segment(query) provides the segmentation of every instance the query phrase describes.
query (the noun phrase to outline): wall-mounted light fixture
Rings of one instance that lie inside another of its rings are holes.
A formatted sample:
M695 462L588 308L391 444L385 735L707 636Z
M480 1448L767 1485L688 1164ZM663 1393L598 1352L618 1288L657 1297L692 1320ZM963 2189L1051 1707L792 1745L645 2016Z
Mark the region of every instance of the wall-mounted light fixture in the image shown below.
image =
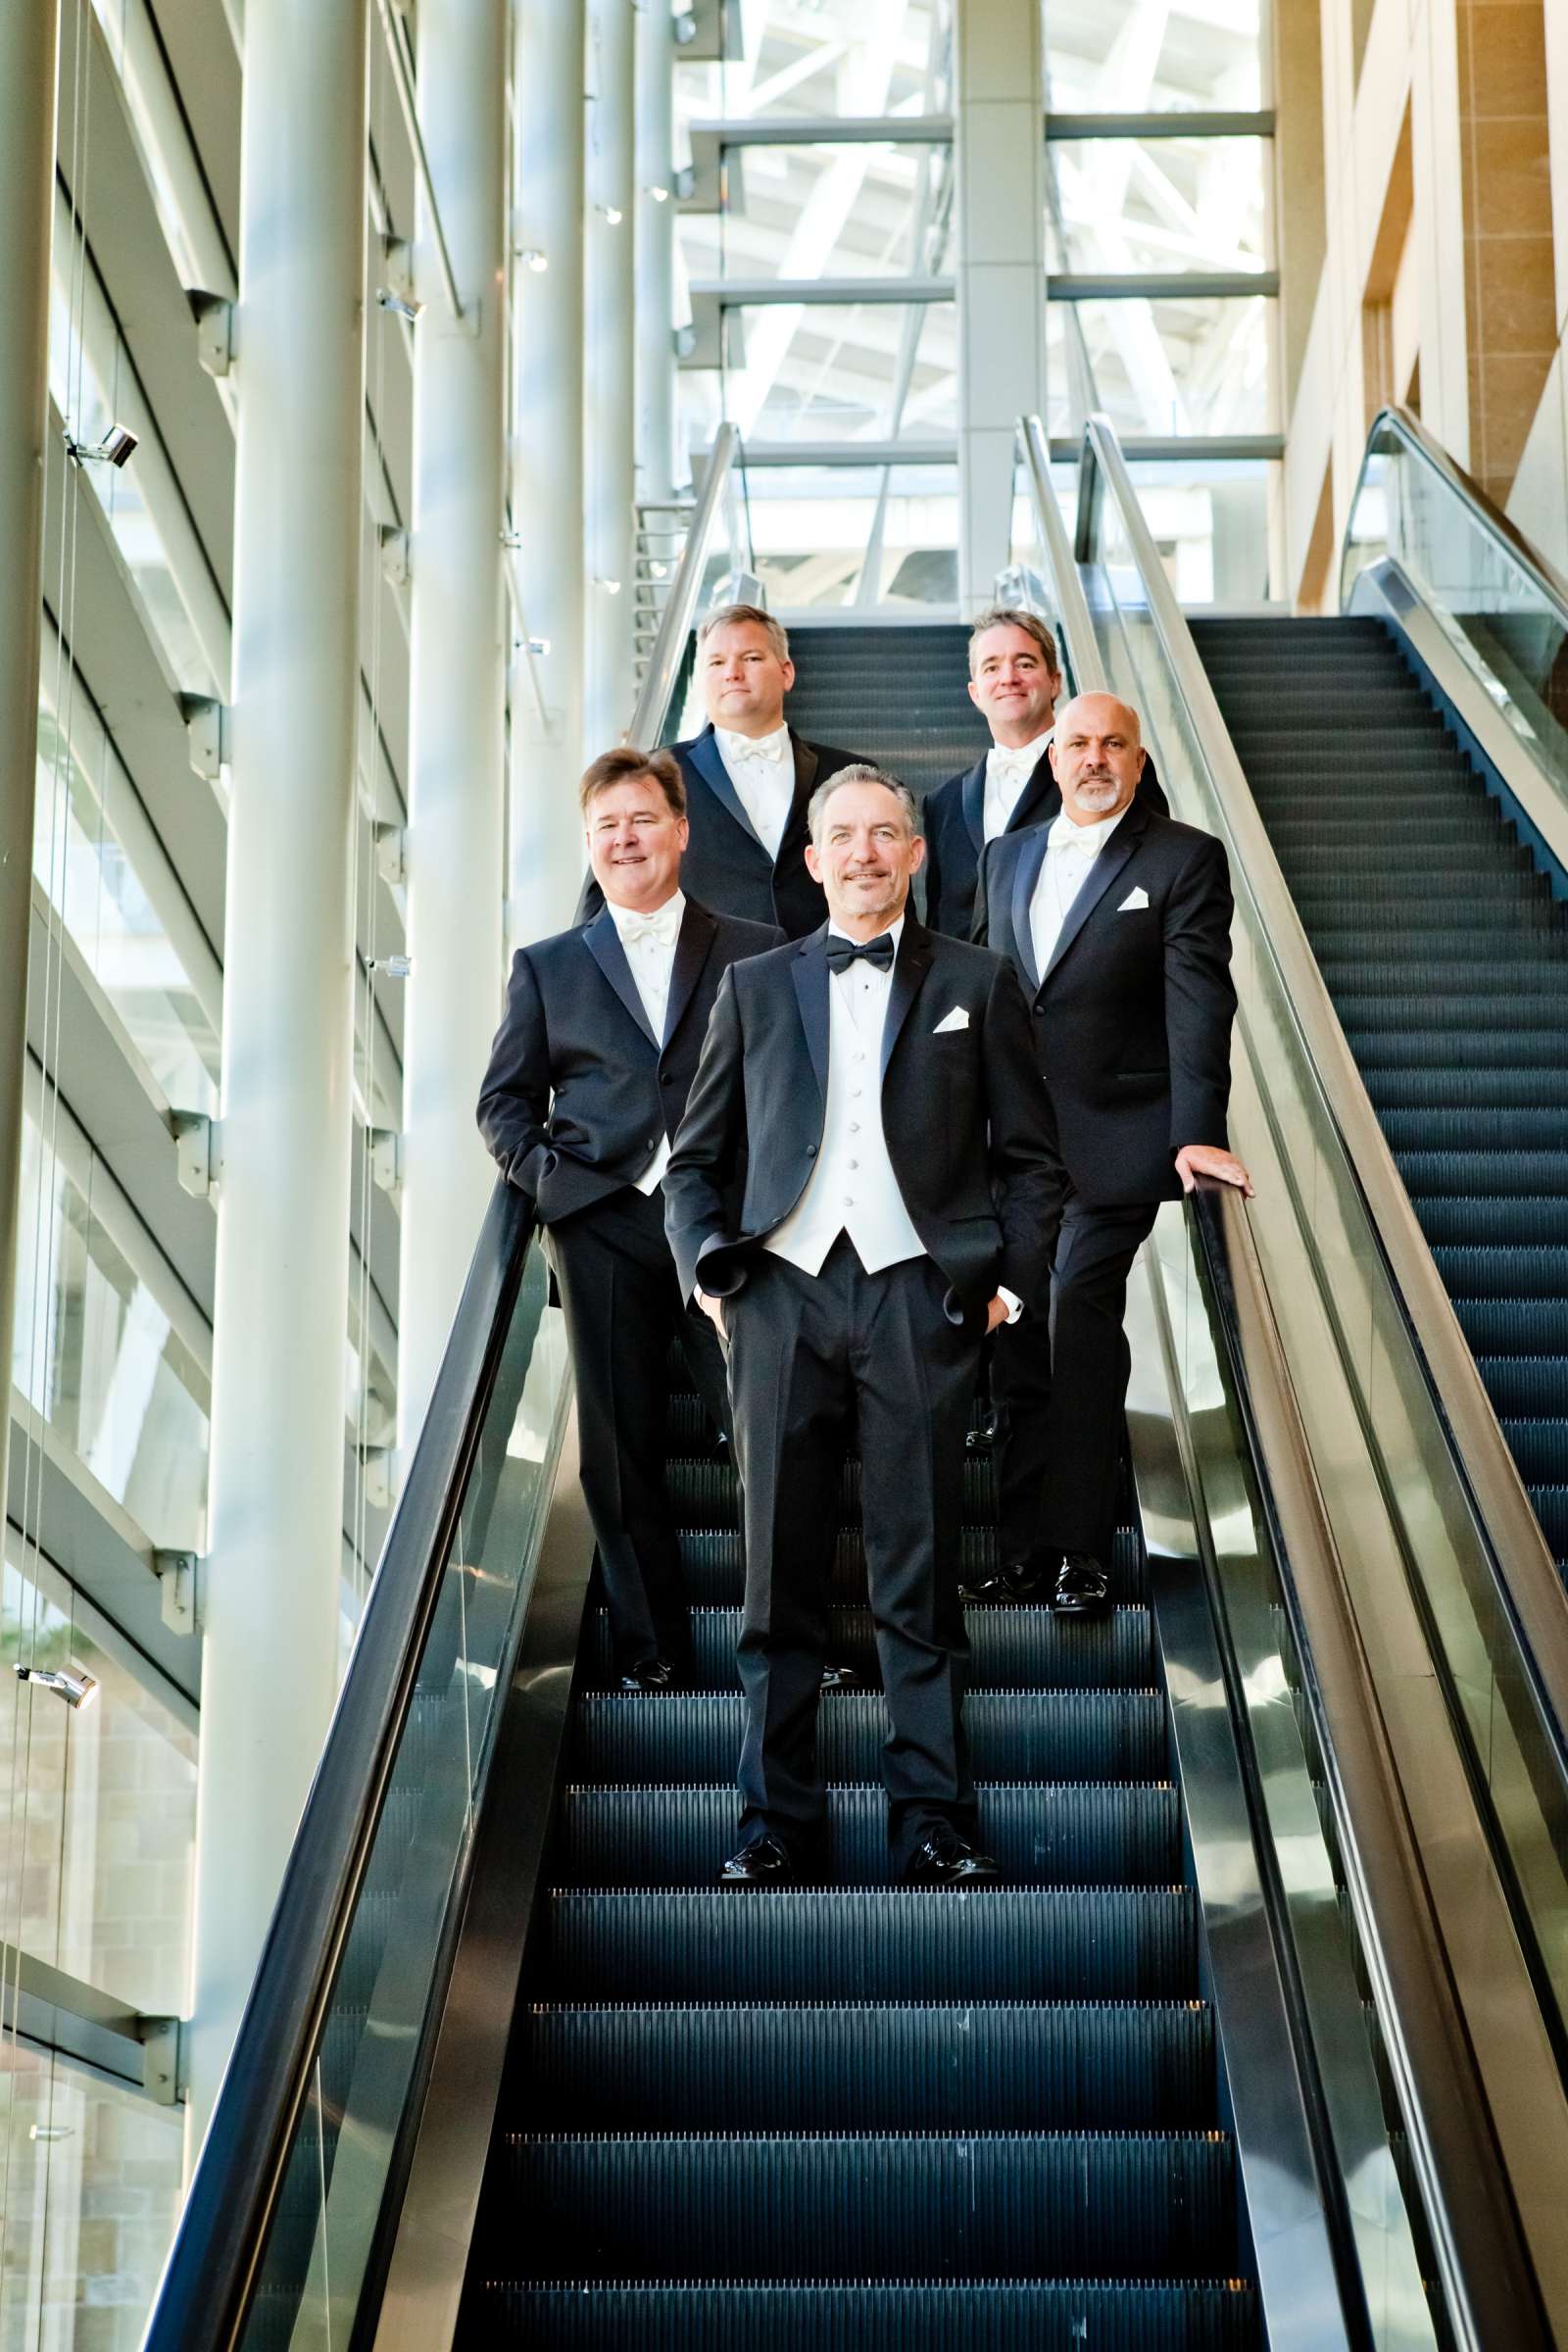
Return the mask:
M18 1680L24 1683L31 1682L42 1688L56 1691L74 1710L92 1704L100 1690L97 1680L86 1672L71 1673L61 1670L47 1670L17 1664L14 1669Z
M78 463L105 463L119 469L125 466L138 445L138 437L126 427L115 421L100 443L91 445L79 442L68 433L66 443L68 454Z

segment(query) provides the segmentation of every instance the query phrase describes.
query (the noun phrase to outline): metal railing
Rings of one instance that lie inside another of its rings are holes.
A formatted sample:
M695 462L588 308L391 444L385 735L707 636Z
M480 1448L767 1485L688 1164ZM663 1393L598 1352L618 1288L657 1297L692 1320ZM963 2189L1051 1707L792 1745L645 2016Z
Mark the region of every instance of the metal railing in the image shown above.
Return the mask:
M735 425L726 422L717 429L677 569L662 608L662 614L628 731L628 741L643 748L659 740L675 696L691 634L706 600L715 586L734 593L738 601L753 601L758 594L745 491L741 437ZM721 524L726 534L723 564L714 577L712 546Z

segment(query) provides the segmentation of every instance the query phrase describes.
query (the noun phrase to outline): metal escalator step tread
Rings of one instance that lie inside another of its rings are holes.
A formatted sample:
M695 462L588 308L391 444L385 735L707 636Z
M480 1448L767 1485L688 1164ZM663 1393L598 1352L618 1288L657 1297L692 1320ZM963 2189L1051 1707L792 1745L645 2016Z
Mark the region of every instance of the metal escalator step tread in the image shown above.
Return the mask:
M666 1462L666 1486L677 1522L684 1526L738 1527L740 1511L739 1481L733 1464L727 1460L676 1458ZM989 1459L967 1459L964 1464L964 1519L970 1526L995 1522L996 1508L993 1476ZM846 1521L858 1519L860 1499L860 1465L857 1459L843 1463L840 1488L841 1510Z
M1210 2276L1234 2266L1234 2147L1223 2132L716 2134L504 2135L492 2159L497 2213L510 2252L531 2277L573 2275L857 2278L923 2269L953 2275Z
M1369 1075L1428 1079L1468 1078L1473 1064L1482 1062L1497 1072L1529 1071L1538 1076L1560 1073L1563 1063L1563 1033L1560 1025L1521 1028L1499 1016L1493 1027L1430 1029L1396 1025L1387 1029L1363 1025L1371 1018L1370 1009L1358 1006L1350 1018L1350 1000L1341 1004L1341 1019L1359 1065ZM1423 1015L1429 1020L1434 1007L1426 1004ZM1506 1047L1499 1045L1499 1032L1506 1032Z
M1454 1024L1452 1036L1466 1040L1465 1052L1473 1051L1478 1058L1499 1056L1498 1032L1516 1033L1532 1048L1542 1036L1561 1036L1561 1023L1568 1014L1568 973L1553 988L1544 974L1523 981L1511 971L1494 988L1470 987L1470 993L1462 993L1451 975L1441 1001ZM1434 1012L1434 997L1391 993L1377 997L1365 995L1359 984L1335 987L1336 1009L1347 1032L1359 1043L1375 1025L1394 1050L1402 1031L1418 1037Z
M1568 1353L1545 1355L1477 1354L1477 1367L1498 1416L1545 1414L1568 1417Z
M1062 1620L1044 1607L978 1605L965 1608L973 1684L990 1689L1147 1689L1154 1682L1151 1620L1147 1609L1123 1605L1095 1620ZM738 1688L736 1645L740 1630L740 1609L702 1608L692 1610L693 1689L726 1690ZM828 1610L828 1656L855 1669L868 1690L880 1684L869 1611L837 1606ZM605 1688L612 1676L608 1622L603 1610L590 1612L581 1661L587 1687Z
M1499 1060L1497 1037L1482 1040L1481 1068L1465 1060L1458 1040L1449 1040L1451 1067L1432 1058L1397 1066L1381 1066L1375 1054L1365 1053L1359 1034L1350 1039L1373 1102L1388 1107L1428 1103L1435 1107L1490 1103L1497 1107L1559 1103L1568 1107L1568 1066L1563 1059L1563 1044L1543 1033L1531 1033L1522 1051L1518 1037L1508 1036L1504 1059ZM1389 1041L1391 1049L1401 1041Z
M744 1541L739 1528L688 1528L680 1532L681 1556L689 1599L696 1604L739 1604L744 1589ZM834 1593L845 1602L863 1602L867 1593L863 1532L858 1527L838 1531L831 1578ZM1116 1536L1108 1568L1112 1597L1119 1601L1143 1599L1145 1592L1143 1547L1130 1530ZM1000 1564L999 1537L995 1527L964 1527L960 1537L960 1575L978 1578L994 1573Z
M1168 1784L982 1784L977 1792L980 1842L996 1856L1008 1883L1082 1886L1169 1885L1181 1870L1176 1791ZM626 1885L710 1885L739 1837L741 1799L733 1782L722 1788L569 1787L561 1794L561 1868L563 1879L588 1887ZM835 1885L881 1885L890 1882L887 1798L880 1786L830 1787L826 1798L831 1879Z
M972 2130L1187 2127L1209 2120L1215 2102L1213 2021L1206 2003L1183 2002L1015 2002L541 2004L528 2017L529 2114L536 2130Z
M1379 1122L1392 1148L1402 1152L1459 1156L1519 1157L1527 1168L1532 1161L1551 1157L1568 1140L1568 1112L1550 1105L1542 1108L1467 1109L1431 1108L1415 1109L1392 1108L1380 1111ZM1520 1190L1536 1188L1521 1181Z
M1539 1016L1525 1005L1540 1003L1544 1017L1554 1017L1568 1007L1568 985L1555 997L1547 992L1559 983L1568 984L1568 963L1542 936L1513 942L1519 953L1506 956L1465 952L1445 958L1412 955L1394 962L1387 959L1387 934L1357 942L1313 942L1314 952L1338 1005L1341 997L1354 1000L1383 990L1391 1000L1407 992L1427 992L1423 1014L1429 1018L1433 1000L1440 997L1464 1026L1481 1026L1494 1016L1494 999L1503 998L1517 1009L1517 1018L1534 1027Z
M1465 1292L1456 1295L1451 1280L1448 1285L1456 1315L1473 1349L1480 1353L1568 1357L1568 1282L1557 1296L1545 1295L1534 1298Z
M1412 1196L1432 1194L1488 1198L1496 1196L1561 1198L1568 1195L1568 1148L1491 1149L1486 1142L1492 1119L1518 1116L1517 1107L1494 1111L1474 1108L1468 1113L1426 1106L1424 1115L1448 1121L1473 1116L1479 1133L1473 1146L1402 1147L1396 1154L1402 1179ZM1568 1146L1568 1118L1552 1107L1539 1113L1544 1118L1559 1117ZM1422 1111L1391 1111L1388 1116L1420 1117Z
M1339 896L1315 890L1297 892L1303 923L1316 951L1326 955L1388 952L1391 933L1413 939L1434 933L1453 941L1455 963L1467 956L1491 956L1500 949L1515 962L1532 961L1544 953L1558 958L1568 955L1568 913L1554 902L1522 894L1516 902L1497 894L1452 892L1406 902L1392 894L1380 900L1370 893Z
M1013 1999L1165 1998L1191 1996L1198 1990L1193 1896L1185 1886L1157 1888L992 1887L970 1895L891 1888L738 1891L665 1888L554 1889L550 1899L548 1981L540 1989L578 1999Z
M1130 2281L989 2278L981 2282L921 2278L825 2283L799 2281L633 2282L575 2279L548 2286L488 2283L481 2306L484 2350L510 2343L551 2347L554 2352L1249 2352L1258 2341L1255 2296L1241 2280Z
M1499 1415L1504 1437L1527 1487L1551 1487L1568 1482L1568 1417Z
M1530 1484L1530 1497L1547 1543L1561 1567L1568 1563L1568 1483L1543 1481Z
M1457 1299L1477 1297L1503 1299L1563 1301L1568 1298L1568 1248L1551 1246L1534 1247L1528 1249L1439 1245L1432 1252L1451 1297Z
M982 1779L1153 1779L1165 1768L1164 1701L1156 1691L1108 1690L1001 1691L970 1690L964 1703L964 1724L973 1770ZM714 1782L734 1773L745 1726L744 1701L739 1691L584 1694L575 1710L571 1770L577 1782L646 1780L663 1785ZM835 1693L818 1714L818 1754L824 1778L831 1782L875 1780L888 1722L881 1697L869 1691Z
M1269 827L1278 858L1295 892L1314 893L1335 887L1395 897L1401 882L1410 890L1427 889L1465 892L1484 884L1499 895L1521 895L1533 886L1549 887L1523 847L1500 836L1479 842L1473 839L1446 844L1433 843L1424 828L1400 844L1397 873L1390 875L1387 828L1358 842L1281 839L1281 827Z
M1414 1200L1417 1216L1429 1244L1521 1247L1568 1245L1568 1199L1492 1198L1458 1195L1449 1197L1424 1194Z

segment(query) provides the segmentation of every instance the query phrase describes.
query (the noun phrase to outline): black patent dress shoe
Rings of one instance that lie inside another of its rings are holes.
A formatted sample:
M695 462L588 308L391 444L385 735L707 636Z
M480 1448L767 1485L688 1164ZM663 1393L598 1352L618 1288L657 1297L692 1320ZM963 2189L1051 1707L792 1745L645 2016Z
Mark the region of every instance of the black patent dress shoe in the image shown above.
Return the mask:
M991 1575L960 1580L960 1596L964 1601L979 1603L1017 1603L1037 1596L1050 1575L1049 1562L1037 1556L1004 1563Z
M1109 1599L1109 1582L1105 1569L1094 1554L1078 1551L1064 1551L1056 1556L1054 1577L1050 1604L1055 1613L1080 1615L1098 1613L1106 1609Z
M641 1661L620 1675L619 1686L623 1691L662 1691L671 1689L677 1680L675 1665L666 1658L656 1656Z
M719 1872L720 1886L739 1888L754 1888L796 1884L800 1876L793 1856L782 1840L771 1835L766 1835L744 1845L724 1861Z
M829 1664L823 1666L820 1683L822 1692L858 1689L860 1679L855 1670L843 1664Z
M1001 1435L1001 1418L999 1410L995 1405L990 1405L973 1421L966 1434L966 1447L972 1451L988 1451L996 1445Z
M1002 1874L996 1858L978 1848L956 1828L942 1826L932 1830L912 1855L904 1872L905 1885L920 1888L981 1886L998 1883Z

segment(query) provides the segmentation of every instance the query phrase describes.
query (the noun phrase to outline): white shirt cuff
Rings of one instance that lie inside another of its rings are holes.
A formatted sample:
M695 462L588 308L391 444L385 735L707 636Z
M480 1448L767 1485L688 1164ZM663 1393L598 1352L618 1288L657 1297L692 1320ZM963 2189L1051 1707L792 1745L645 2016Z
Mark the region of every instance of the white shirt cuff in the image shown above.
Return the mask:
M1022 1310L1022 1302L1020 1298L1005 1287L999 1284L997 1288L997 1296L1002 1298L1007 1309L1005 1320L1009 1326L1018 1320Z

